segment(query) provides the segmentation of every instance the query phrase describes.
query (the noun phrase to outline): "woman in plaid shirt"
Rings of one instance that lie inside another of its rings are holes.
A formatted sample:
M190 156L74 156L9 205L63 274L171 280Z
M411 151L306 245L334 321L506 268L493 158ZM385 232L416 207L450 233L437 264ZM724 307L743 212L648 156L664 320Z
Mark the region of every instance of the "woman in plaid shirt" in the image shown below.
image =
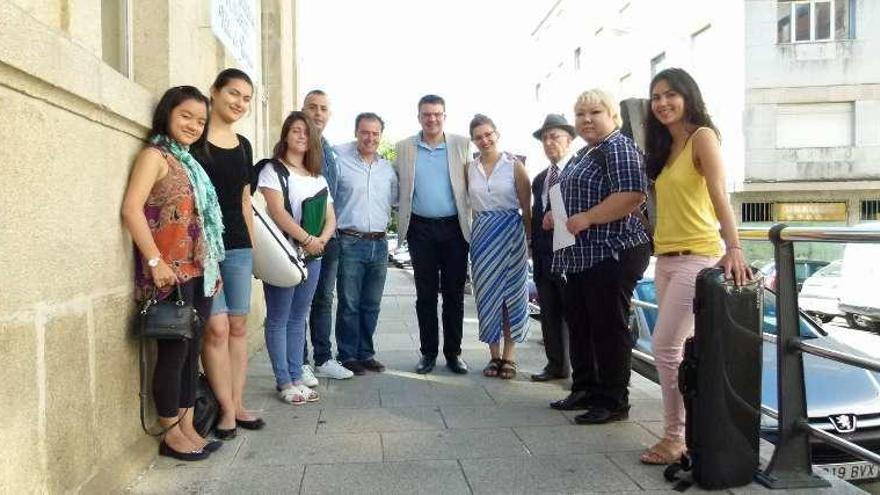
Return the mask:
M559 181L565 209L568 215L567 228L576 238L575 244L554 252L552 270L565 277L565 315L569 330L573 385L569 396L551 404L552 408L562 410L587 409L574 419L580 424L596 424L626 419L629 411L628 390L632 341L627 325L629 305L636 282L641 278L650 258L650 239L641 221L633 214L646 199L647 182L641 153L633 141L619 132L621 119L614 99L605 91L594 89L581 93L575 104L575 129L588 144L562 172ZM544 228L552 228L552 219L547 215Z

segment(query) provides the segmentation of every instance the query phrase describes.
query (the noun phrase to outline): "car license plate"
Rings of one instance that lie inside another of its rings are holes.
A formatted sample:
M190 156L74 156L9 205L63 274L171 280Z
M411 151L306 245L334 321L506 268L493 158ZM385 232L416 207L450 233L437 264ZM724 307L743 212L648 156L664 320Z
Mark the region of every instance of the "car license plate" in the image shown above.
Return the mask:
M870 479L880 477L880 466L866 461L857 462L834 464L815 465L813 469L818 469L842 479L847 480L853 480Z

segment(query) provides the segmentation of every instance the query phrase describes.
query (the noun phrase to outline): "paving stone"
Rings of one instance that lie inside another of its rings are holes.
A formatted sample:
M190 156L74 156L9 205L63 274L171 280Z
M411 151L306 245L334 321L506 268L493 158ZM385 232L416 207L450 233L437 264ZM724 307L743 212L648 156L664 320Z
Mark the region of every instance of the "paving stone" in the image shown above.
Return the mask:
M605 456L597 454L592 455L541 456L509 459L486 459L462 461L462 466L468 481L475 495L490 494L535 493L571 493L594 492L617 493L628 490L635 491L641 489Z
M215 493L222 475L214 469L202 466L189 469L152 469L146 472L128 488L127 492L137 495L165 495L170 493L191 495ZM197 461L189 464L197 464L203 461Z
M480 387L468 386L467 382L455 384L451 383L431 382L426 381L423 386L397 389L388 389L380 391L382 407L398 407L459 404L464 405L494 405L493 399Z
M656 440L653 436L638 425L633 423L611 423L602 425L573 425L559 426L517 427L513 429L527 446L533 455L553 455L629 451L640 451L652 445Z
M489 429L424 431L416 432L391 432L381 434L385 460L390 461L440 459L462 459L504 457L516 457L528 455L522 443L510 428L493 428Z
M497 406L482 407L460 406L441 406L442 413L448 427L453 429L468 428L513 427L520 426L545 425L571 425L566 417L559 412L551 409L544 405L518 404L506 404Z
M372 464L350 464L312 465L306 467L301 493L308 494L331 494L350 493L383 495L402 494L468 494L469 490L458 463L454 461L417 461L411 462Z
M405 431L424 430L438 430L446 428L438 408L426 407L403 408L362 409L355 411L338 409L334 410L324 410L318 423L318 434L324 434L328 433Z
M527 402L547 407L549 403L566 397L569 393L570 382L566 380L540 383L532 382L525 375L523 380L506 381L488 377L482 385L490 396L498 403L510 403Z
M248 466L244 468L234 467L227 472L225 477L217 482L210 493L218 495L236 495L244 493L256 494L291 493L298 493L300 489L300 484L303 477L304 465L293 465L289 463L283 466Z
M313 432L295 434L277 435L269 442L256 442L246 441L235 458L234 467L283 465L376 462L382 462L382 444L378 433L361 433L317 435Z

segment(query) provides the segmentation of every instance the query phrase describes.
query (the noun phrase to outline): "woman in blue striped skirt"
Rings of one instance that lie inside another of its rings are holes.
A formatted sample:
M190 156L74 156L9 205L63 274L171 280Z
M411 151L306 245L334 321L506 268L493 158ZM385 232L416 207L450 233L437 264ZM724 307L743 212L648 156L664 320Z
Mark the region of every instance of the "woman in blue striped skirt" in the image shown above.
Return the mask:
M527 250L526 241L530 227L530 184L524 165L516 156L497 150L498 131L490 118L477 114L470 123L470 136L480 152L478 158L467 165L469 200L474 216L470 248L472 272L479 323L479 340L488 344L491 357L482 374L509 379L515 377L517 366L514 358L515 344L525 341L528 333Z

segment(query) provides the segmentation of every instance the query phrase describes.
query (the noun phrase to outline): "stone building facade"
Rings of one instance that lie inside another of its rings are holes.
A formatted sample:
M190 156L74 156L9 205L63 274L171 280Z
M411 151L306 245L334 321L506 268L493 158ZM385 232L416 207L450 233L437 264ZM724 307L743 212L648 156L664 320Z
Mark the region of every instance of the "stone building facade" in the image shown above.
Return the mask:
M247 68L258 82L251 112L236 128L253 142L257 156L266 155L277 137L283 117L296 106L296 0L258 0L235 2L219 0L0 0L0 182L6 186L0 201L0 350L3 366L0 395L4 420L0 426L0 493L114 492L146 467L156 452L156 442L141 431L138 416L138 373L137 342L131 335L133 245L121 222L120 208L133 158L143 144L157 99L169 86L191 84L206 90L219 70L232 66ZM262 340L263 305L257 289L250 323L254 347ZM236 44L243 40L253 42L249 51ZM228 35L222 42L218 30Z

